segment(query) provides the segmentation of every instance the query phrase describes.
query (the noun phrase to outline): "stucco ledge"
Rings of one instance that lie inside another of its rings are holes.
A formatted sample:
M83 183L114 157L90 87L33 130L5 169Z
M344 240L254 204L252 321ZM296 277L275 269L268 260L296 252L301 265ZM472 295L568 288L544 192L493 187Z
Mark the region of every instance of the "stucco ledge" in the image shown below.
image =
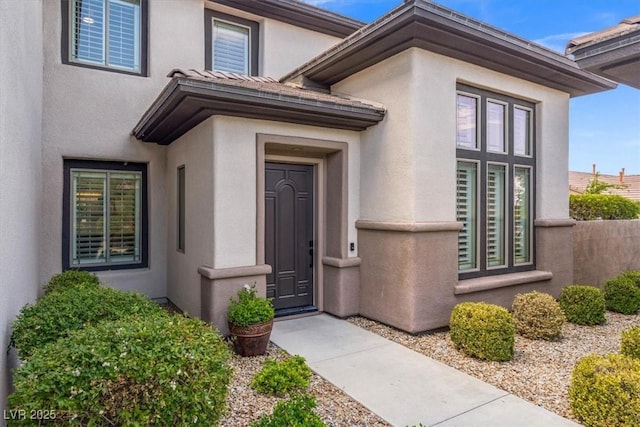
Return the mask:
M505 287L533 283L543 281L551 280L553 276L552 272L537 270L532 271L513 273L496 276L489 276L470 279L460 280L454 289L454 294L458 295L490 290Z
M261 265L225 268L214 268L207 266L202 266L198 267L198 273L205 278L212 280L229 278L253 276L266 275L271 273L272 267L266 263Z

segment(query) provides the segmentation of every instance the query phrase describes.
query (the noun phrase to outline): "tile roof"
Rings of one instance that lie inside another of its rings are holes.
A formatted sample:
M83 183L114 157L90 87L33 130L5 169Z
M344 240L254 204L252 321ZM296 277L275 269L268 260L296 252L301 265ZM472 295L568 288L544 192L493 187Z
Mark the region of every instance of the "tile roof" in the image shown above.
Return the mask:
M566 50L567 55L596 44L616 38L624 36L635 31L640 31L640 15L636 15L622 20L618 25L608 28L573 39L568 42Z
M174 69L166 77L182 77L190 79L249 89L259 92L266 96L274 96L291 100L295 99L333 105L348 108L365 108L384 113L386 109L382 104L349 96L315 90L292 83L282 83L270 77L240 75L236 73L189 69Z
M640 201L640 175L623 175L622 178L618 175L608 175L598 174L598 181L618 186L621 188L610 188L604 193L620 195L631 199ZM569 172L569 185L571 194L582 194L595 175L587 172Z

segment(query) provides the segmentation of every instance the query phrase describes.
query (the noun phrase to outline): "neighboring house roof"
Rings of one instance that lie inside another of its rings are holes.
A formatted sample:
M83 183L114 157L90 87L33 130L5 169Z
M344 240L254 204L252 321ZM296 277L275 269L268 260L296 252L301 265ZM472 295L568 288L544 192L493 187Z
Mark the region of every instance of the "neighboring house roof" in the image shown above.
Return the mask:
M338 37L343 38L365 25L365 23L327 10L316 7L304 2L296 0L209 0L216 3L254 14L318 32Z
M417 47L481 66L499 72L561 90L574 97L615 88L615 83L601 77L580 69L575 62L546 48L436 4L422 0L409 0L374 22L362 28L325 52L317 56L282 78L281 81L297 81L307 84L328 87L355 73L411 47Z
M281 83L272 78L241 75L234 73L177 69L169 72L170 81L140 120L131 133L142 141L169 144L207 118L216 114L296 123L348 130L363 130L381 121L385 114L385 108L380 104L344 96L339 96L307 89L291 84Z
M610 188L604 191L607 194L613 194L623 196L631 199L640 201L640 175L625 175L623 171L619 175L609 175L597 174L598 181L609 184L619 186L619 188ZM594 177L594 173L582 172L569 172L569 189L572 194L582 194Z
M566 54L571 55L581 68L636 88L640 89L640 14L623 20L618 25L571 40L567 45Z

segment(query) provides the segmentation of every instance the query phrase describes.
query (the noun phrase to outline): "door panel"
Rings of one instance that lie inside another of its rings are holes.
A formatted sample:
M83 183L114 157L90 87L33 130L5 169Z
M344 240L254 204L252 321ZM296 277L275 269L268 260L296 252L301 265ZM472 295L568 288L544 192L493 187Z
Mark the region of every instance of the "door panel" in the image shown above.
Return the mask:
M313 293L314 205L313 189L314 185L314 167L310 165L302 165L275 163L267 162L265 166L265 262L272 266L272 273L267 276L267 297L272 298L275 310L285 310L313 306Z

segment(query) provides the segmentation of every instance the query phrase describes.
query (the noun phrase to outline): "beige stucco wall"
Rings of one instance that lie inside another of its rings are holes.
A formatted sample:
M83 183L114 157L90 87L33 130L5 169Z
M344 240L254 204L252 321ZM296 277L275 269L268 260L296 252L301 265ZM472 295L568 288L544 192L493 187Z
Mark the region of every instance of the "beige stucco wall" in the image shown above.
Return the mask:
M176 167L185 163L187 174L186 207L188 216L185 254L175 251L176 233L176 209L172 206L168 211L167 281L169 298L181 308L196 316L200 315L200 278L196 268L203 265L216 269L225 269L255 266L257 262L256 214L257 204L256 170L257 166L257 133L346 142L349 146L348 241L356 241L355 222L359 215L359 136L357 132L335 130L277 122L221 116L214 116L201 124L168 147L167 154L167 203L174 206L176 199ZM191 224L192 218L198 222ZM357 256L356 251L349 256Z
M0 339L0 410L7 408L6 400L9 389L10 370L15 366L16 359L13 351L7 357L6 349L9 343L11 323L22 306L35 300L40 283L38 272L39 261L38 242L38 224L44 215L39 202L41 177L40 165L42 98L42 1L0 1L0 84ZM0 418L0 426L6 422Z
M389 110L384 122L363 133L362 156L362 206L362 219L394 221L455 221L455 171L456 153L455 140L456 82L463 82L473 86L537 102L537 218L568 218L568 180L566 172L568 167L568 94L417 48L411 48L348 78L333 86L332 90L383 103Z
M167 296L175 304L194 315L199 315L200 299L200 276L196 270L203 265L212 265L214 236L213 217L213 191L214 181L212 164L214 160L213 147L213 117L199 125L170 145L167 149L166 175L167 215ZM177 167L185 165L185 250L182 252L177 249Z
M574 229L574 283L601 286L608 280L627 270L640 270L640 220L620 220L616 221L578 221Z

